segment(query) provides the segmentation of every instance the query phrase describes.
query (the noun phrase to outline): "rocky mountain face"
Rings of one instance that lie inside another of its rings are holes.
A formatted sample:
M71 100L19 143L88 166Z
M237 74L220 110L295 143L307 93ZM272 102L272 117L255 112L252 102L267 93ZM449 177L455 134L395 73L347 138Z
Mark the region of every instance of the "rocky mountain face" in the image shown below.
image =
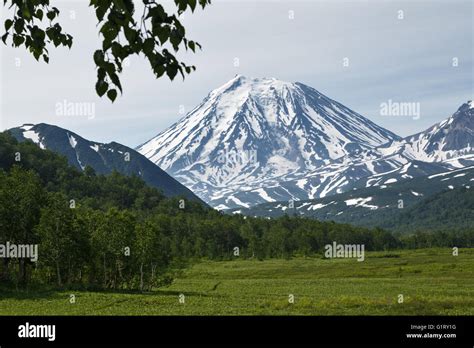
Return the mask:
M307 85L263 78L253 80L240 75L213 91L188 115L166 130L136 149L188 187L210 204L220 209L238 206L249 206L261 202L294 198L312 197L333 191L325 177L334 174L333 164L367 151L389 142L402 140L397 136ZM305 179L310 174L317 172L323 168L328 170L312 183Z
M46 124L26 125L10 130L20 140L30 139L40 146L64 154L70 163L81 169L90 164L98 173L110 173L113 169L128 175L138 175L151 185L160 188L168 195L182 195L195 199L199 197L210 205L221 210L251 207L263 203L313 200L371 187L384 188L391 184L474 166L474 103L470 101L462 105L452 116L422 132L403 138L377 125L361 115L304 84L286 82L271 78L249 78L239 75L222 86L212 91L201 103L178 122L134 150L114 142L106 144L89 141L70 131Z
M449 118L425 131L406 138L401 138L312 88L305 85L264 78L254 79L238 75L222 86L214 90L194 109L182 119L160 134L138 147L137 150L188 187L209 204L219 209L246 208L261 203L279 201L315 199L363 187L382 186L392 183L460 168L474 164L473 149L473 102L465 103Z
M65 129L52 125L42 123L36 125L30 124L26 124L20 127L9 129L10 133L19 141L31 140L43 149L48 149L63 155L67 158L70 164L82 170L87 166L91 167L99 174L108 174L115 170L126 175L135 175L141 178L150 185L159 189L167 196L183 196L190 199L200 201L192 192L135 150L115 142L107 144L86 140L77 134Z

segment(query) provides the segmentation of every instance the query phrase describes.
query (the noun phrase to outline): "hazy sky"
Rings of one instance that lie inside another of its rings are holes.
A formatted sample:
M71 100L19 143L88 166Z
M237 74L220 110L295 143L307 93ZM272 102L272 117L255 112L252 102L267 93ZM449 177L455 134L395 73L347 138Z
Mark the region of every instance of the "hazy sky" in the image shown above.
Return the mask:
M132 58L122 77L124 93L114 104L95 95L94 87L96 76L92 55L99 44L95 17L88 0L74 1L55 1L62 12L60 17L63 28L75 37L72 50L50 48L50 64L38 63L22 49L1 46L1 106L0 129L4 129L27 123L46 122L70 129L88 139L103 142L116 141L132 147L143 143L181 118L180 109L191 110L213 89L223 84L237 74L255 77L274 77L282 80L305 83L403 137L418 132L451 115L461 104L474 97L474 41L474 5L472 0L402 1L223 1L213 0L213 4L204 10L185 14L184 21L189 37L201 43L204 49L197 54L180 55L186 62L197 66L198 70L183 81L179 78L174 81L154 78L147 62L142 58ZM380 104L388 101L420 103L421 118L380 116ZM63 101L94 104L95 117L59 115L56 107ZM349 66L343 66L344 58L348 58ZM234 66L236 57L240 66ZM456 59L459 66L452 66Z

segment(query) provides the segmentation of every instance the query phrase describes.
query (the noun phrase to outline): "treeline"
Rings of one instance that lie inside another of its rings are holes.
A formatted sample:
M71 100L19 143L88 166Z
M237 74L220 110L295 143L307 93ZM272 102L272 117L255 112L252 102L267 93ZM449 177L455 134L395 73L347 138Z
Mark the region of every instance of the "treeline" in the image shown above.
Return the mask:
M215 259L248 258L264 259L272 257L287 258L297 255L311 255L322 252L325 245L336 241L343 244L364 244L366 250L384 250L407 247L444 246L470 246L473 242L473 234L446 234L441 237L422 234L397 237L381 229L370 229L348 225L286 216L273 220L226 215L197 203L178 198L167 198L156 189L149 187L138 177L128 177L115 173L107 176L97 175L89 166L83 173L68 165L65 158L38 147L30 142L19 143L7 133L0 133L0 244L39 245L37 262L24 258L3 258L0 267L1 282L21 286L36 283L103 288L147 289L169 283L176 272L192 260L203 258Z
M447 189L423 200L415 204L408 209L400 212L387 223L387 227L394 231L421 231L425 230L438 231L474 231L474 188L468 187L457 187L453 189Z

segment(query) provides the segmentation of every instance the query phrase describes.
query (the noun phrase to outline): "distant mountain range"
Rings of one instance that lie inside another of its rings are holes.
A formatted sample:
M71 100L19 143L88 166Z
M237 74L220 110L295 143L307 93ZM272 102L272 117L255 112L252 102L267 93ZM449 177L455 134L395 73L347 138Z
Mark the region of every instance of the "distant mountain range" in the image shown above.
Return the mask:
M150 140L139 146L137 150L192 190L205 201L218 209L246 208L268 202L315 199L367 187L382 187L399 181L436 174L474 165L474 103L466 102L448 119L422 132L406 138L402 138L306 85L264 78L254 79L239 75L222 86L214 90L194 109L182 119Z
M192 200L201 202L201 200L189 190L145 157L129 147L113 142L106 144L90 141L68 130L52 125L42 123L37 125L27 124L20 127L9 129L10 133L19 141L31 140L43 149L48 149L63 155L67 158L69 163L79 169L83 170L86 166L90 166L99 174L109 174L114 170L128 176L135 175L141 178L151 186L158 188L167 196L182 196Z
M231 213L239 213L244 215L266 217L276 217L284 215L295 215L318 219L324 221L333 221L369 227L380 227L399 230L405 232L421 227L440 228L450 226L472 226L474 219L474 166L412 179L408 179L383 185L359 189L355 188L351 191L319 199L284 202L277 202L261 204L250 208L239 208L228 211ZM433 202L445 204L442 209L433 209Z
M385 206L391 207L398 195L404 195L406 207L418 200L415 191L425 198L446 188L443 180L431 180L439 174L459 173L456 182L464 180L458 171L474 167L474 104L472 100L460 106L452 116L422 132L402 138L306 85L264 78L252 79L239 75L222 86L212 91L201 103L182 119L135 150L115 142L104 144L87 140L68 130L47 124L25 125L9 130L19 141L30 139L41 147L55 151L67 157L70 163L80 169L88 165L104 175L115 170L126 175L136 175L152 186L159 188L168 196L180 195L196 200L200 199L217 209L263 216L274 216L284 214L290 201L297 202L296 213L321 219L332 219L357 223L356 216L367 222L367 207L378 207L369 210L375 220L386 213ZM467 181L455 186L471 186Z

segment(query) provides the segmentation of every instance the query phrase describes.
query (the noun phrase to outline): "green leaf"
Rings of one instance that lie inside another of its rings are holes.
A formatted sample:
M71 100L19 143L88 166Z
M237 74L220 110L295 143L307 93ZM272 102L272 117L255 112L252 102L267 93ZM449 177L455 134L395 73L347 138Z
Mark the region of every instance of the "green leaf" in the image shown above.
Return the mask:
M104 80L99 80L96 84L96 90L97 94L101 97L105 94L108 88L108 86L107 82L103 81Z
M187 0L175 0L175 2L178 6L178 12L179 14L183 13L186 9L187 5Z
M104 53L100 50L96 50L93 56L95 64L100 67L104 62Z
M125 4L127 10L130 15L133 15L134 11L134 5L132 0L124 0Z
M159 64L158 64L154 66L153 70L155 74L156 78L160 78L165 73L165 69L163 65Z
M188 42L188 46L194 53L195 51L195 45L194 41L190 41Z
M53 40L56 35L56 31L55 31L54 27L50 27L46 29L46 34L50 40Z
M21 34L23 32L24 28L24 20L20 18L15 21L14 26L15 31L17 34Z
M117 91L114 89L110 89L107 93L107 97L113 102L114 102L117 96Z
M46 16L47 16L48 19L52 21L56 16L56 12L54 11L49 11Z
M38 9L36 12L35 17L36 17L41 21L43 18L44 13L43 12L41 9Z
M99 4L96 10L96 16L100 22L103 20L105 15L109 9L109 4L105 2L101 1L103 2Z
M166 69L166 72L171 81L172 80L173 80L177 74L178 72L178 68L176 64L169 64Z
M127 26L125 26L124 29L125 36L129 43L131 44L135 42L137 35L136 31L134 29Z
M114 74L116 70L116 68L114 64L110 62L106 62L104 65L104 67L106 71L109 75Z
M42 49L36 48L38 49L34 49L33 51L33 54L34 58L38 61L40 57L42 54Z
M11 27L13 25L13 21L11 19L7 19L4 24L5 26L5 30L8 31Z
M102 47L102 48L104 52L108 50L112 45L112 41L110 40L103 40Z
M98 80L104 80L106 75L106 72L104 68L99 68L98 70L97 77L98 75Z
M174 30L173 30L170 35L170 41L173 46L173 47L176 51L179 49L179 45L181 42L183 38L183 37L179 35L178 31Z
M155 42L153 38L148 38L144 41L143 46L143 52L147 55L153 52L155 46Z
M164 22L168 16L167 15L167 14L162 6L158 4L158 5L148 10L148 13L145 19L152 17L152 22Z
M112 0L115 6L119 9L124 12L127 12L128 10L125 4L124 0Z
M71 46L72 48L73 38L72 36L68 34L67 36L67 40L66 44L70 50Z
M25 40L23 36L17 35L15 34L13 37L13 42L15 46L20 46Z
M22 10L22 15L23 13L22 17L28 20L30 20L32 16L31 15L30 11L26 4L25 4Z
M122 94L122 88L120 80L117 74L113 73L109 74L109 76L111 80L119 89Z
M117 37L118 33L118 29L110 22L106 22L102 27L100 31L103 35L105 39L106 40L111 41L115 39Z
M120 59L120 60L124 58L126 54L124 51L123 47L117 42L113 42L112 45L112 55L116 58Z
M192 11L193 13L196 7L197 1L198 0L188 0L189 5Z
M159 39L162 45L167 41L170 35L170 28L166 25L164 26L158 25L153 28L153 34L157 36L158 36Z

